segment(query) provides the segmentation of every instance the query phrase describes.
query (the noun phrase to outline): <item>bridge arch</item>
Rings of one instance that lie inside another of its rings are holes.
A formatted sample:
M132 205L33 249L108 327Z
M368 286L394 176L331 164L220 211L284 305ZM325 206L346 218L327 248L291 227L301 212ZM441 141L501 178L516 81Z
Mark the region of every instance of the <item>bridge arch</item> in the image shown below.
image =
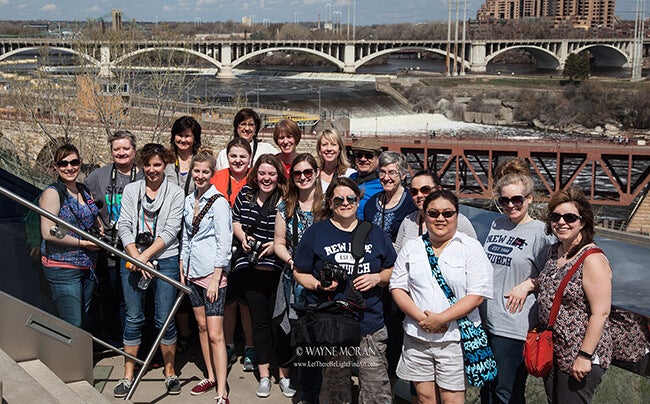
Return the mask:
M514 46L511 46L500 50L493 53L486 58L486 65L499 55L517 49L521 49L530 53L537 61L538 68L547 69L554 69L556 70L560 68L563 62L559 60L557 56L551 52L539 46L521 45Z
M630 60L628 55L620 49L612 45L600 44L594 44L592 45L588 45L577 49L572 52L577 54L583 51L588 51L593 56L592 65L602 67L623 67L629 64Z
M220 69L222 68L222 63L219 61L207 55L193 50L180 47L158 47L154 48L145 48L136 50L128 53L116 59L112 63L112 67L116 67L122 63L126 60L135 56L139 54L161 50L173 51L182 52L188 53L199 57L207 61L215 66Z
M399 48L386 49L372 53L358 60L354 65L355 69L357 69L369 61L387 54L399 52L427 52L441 55L446 57L446 51L439 49L420 47L397 47ZM467 60L463 61L462 58L459 58L459 63L464 63L466 68L468 69L471 67L471 63ZM450 54L451 61L454 59L454 55Z
M62 52L70 53L78 56L87 61L91 64L96 67L100 67L100 61L82 52L72 49L63 47L49 46L29 46L31 47L20 48L0 55L0 61L1 61L15 55L26 52L36 50L40 50L45 48Z
M345 66L344 62L343 62L338 59L325 53L311 49L307 48L293 47L270 47L263 49L257 50L240 57L233 61L232 62L232 67L236 67L237 65L241 64L246 61L257 56L265 54L269 52L282 51L289 51L302 52L312 54L322 58L332 63L342 70Z

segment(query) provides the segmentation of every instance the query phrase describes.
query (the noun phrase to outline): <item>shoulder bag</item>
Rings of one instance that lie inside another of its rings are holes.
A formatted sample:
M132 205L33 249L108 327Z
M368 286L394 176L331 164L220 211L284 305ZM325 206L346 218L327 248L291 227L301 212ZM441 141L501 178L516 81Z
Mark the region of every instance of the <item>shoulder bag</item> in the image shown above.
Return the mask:
M563 278L555 294L552 305L547 326L539 325L528 331L523 351L524 362L529 374L536 377L546 377L550 372L553 365L553 341L552 339L553 327L559 311L564 290L568 283L587 256L593 253L602 253L601 248L593 248L584 252L581 256Z
M463 351L464 365L467 382L472 386L477 387L481 387L486 383L495 379L497 375L497 365L486 334L481 324L476 325L466 316L457 319L461 340L461 344ZM426 232L422 237L424 242L431 267L432 274L445 294L451 306L458 300L451 289L446 282L438 265L438 260L435 254L428 235Z

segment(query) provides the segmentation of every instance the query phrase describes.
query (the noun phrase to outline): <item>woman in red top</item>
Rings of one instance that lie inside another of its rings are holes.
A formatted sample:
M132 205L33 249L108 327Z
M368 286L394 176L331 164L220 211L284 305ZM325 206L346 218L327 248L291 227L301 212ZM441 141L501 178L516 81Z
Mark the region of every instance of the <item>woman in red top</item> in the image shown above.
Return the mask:
M234 205L235 198L241 189L246 183L246 178L252 154L250 144L242 138L235 138L228 143L226 150L229 167L215 172L210 182L220 192L226 197L231 207Z

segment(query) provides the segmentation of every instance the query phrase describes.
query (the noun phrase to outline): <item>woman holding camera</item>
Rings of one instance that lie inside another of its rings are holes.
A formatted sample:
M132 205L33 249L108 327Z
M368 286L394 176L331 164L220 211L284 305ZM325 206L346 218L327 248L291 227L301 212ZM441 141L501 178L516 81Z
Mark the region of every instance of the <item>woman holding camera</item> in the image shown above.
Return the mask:
M41 246L41 259L43 271L51 289L52 295L60 318L77 327L82 327L90 306L95 281L94 272L97 260L99 247L75 233L61 227L45 217L41 216L40 225L42 239ZM39 200L39 206L69 223L85 231L102 228L98 218L99 211L88 188L77 182L82 162L76 147L71 144L63 144L54 153L54 166L58 175L57 182L48 186L43 192Z
M173 156L162 144L148 143L138 152L138 165L143 168L145 179L128 184L124 189L121 213L117 226L118 232L127 254L151 266L172 279L179 280L179 245L178 234L180 230L183 211L184 197L183 190L178 186L170 182L164 173L167 163L173 162ZM126 318L123 339L124 351L136 357L141 341L141 331L145 319L144 306L146 292L137 285L142 278L153 278L150 274L122 261L121 276L126 308ZM173 319L164 335L160 345L164 363L165 384L168 394L180 394L181 386L175 373L174 364L177 336L175 324ZM151 280L151 285L154 289L155 309L155 326L159 331L172 309L176 296L176 287L156 278ZM125 397L130 390L134 374L135 362L125 357L125 369L123 378L114 389L114 397Z
M191 391L192 396L202 394L217 386L217 404L228 404L226 387L227 369L227 356L223 325L227 283L231 252L232 238L231 212L228 202L210 183L216 167L216 161L209 149L200 149L192 159L191 170L192 179L196 186L196 190L186 197L183 216L184 222L182 234L181 266L182 270L181 277L183 283L188 285L192 291L189 297L198 326L200 343L207 373L207 378L198 383Z
M359 187L353 180L344 177L334 179L326 193L326 207L315 223L305 231L294 257L295 279L306 289L305 296L308 304L317 304L335 300L345 300L356 297L363 301L364 309L358 314L361 334L361 340L356 358L357 362L371 364L359 367L360 392L358 403L390 403L392 398L387 369L386 352L387 331L384 322L382 299L382 288L388 284L396 255L390 239L382 229L373 224L364 242L364 256L357 261L352 256L352 244L356 228L360 222L356 215L361 194ZM351 368L347 366L324 367L319 403L323 404L330 403L352 403L350 386ZM353 360L347 356L337 355L328 360L343 362ZM334 269L335 274L330 284L326 280L331 277L328 268Z
M275 219L278 204L285 193L286 179L281 161L274 155L264 154L257 160L248 176L247 183L237 196L233 211L233 223L234 235L242 244L240 256L236 259L233 270L242 271L244 295L249 307L253 326L253 338L260 379L256 394L260 397L269 397L271 388L270 371L271 361L276 359L279 367L281 392L287 397L291 397L296 393L290 386L288 367L292 356L288 337L272 319L277 288L284 263L274 254L273 247Z
M390 290L396 304L405 313L403 346L396 372L400 378L413 382L420 403L464 403L466 381L460 331L456 319L466 316L475 324L481 323L478 307L484 299L492 297L492 267L480 243L463 233L457 231L458 213L458 198L449 190L437 190L428 195L423 204L427 232L420 237L408 241L400 251L390 282ZM438 281L432 274L436 267L458 300L451 306Z
M293 254L305 231L313 224L315 215L319 215L323 208L322 202L323 196L321 185L319 181L319 173L318 164L313 156L308 153L298 154L293 161L290 170L289 190L283 201L279 203L275 224L274 251L279 258L286 263L281 279L282 284L279 288L274 313L274 318L280 320L284 330L290 331L289 318L296 318L290 304L294 302L301 303L305 300L302 286L293 282ZM320 369L316 368L299 368L299 374L303 401L310 403L318 403L318 397Z

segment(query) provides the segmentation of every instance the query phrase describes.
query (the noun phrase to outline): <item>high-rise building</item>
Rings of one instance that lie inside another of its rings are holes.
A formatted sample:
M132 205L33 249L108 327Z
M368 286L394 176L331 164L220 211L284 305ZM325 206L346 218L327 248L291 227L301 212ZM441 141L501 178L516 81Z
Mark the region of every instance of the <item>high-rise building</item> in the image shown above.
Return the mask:
M122 29L122 11L119 9L112 9L112 27L113 31L121 31Z
M614 16L615 0L487 0L477 11L477 18L480 22L485 23L524 18L548 18L553 20L557 25L566 24L586 29L594 27L614 27Z

